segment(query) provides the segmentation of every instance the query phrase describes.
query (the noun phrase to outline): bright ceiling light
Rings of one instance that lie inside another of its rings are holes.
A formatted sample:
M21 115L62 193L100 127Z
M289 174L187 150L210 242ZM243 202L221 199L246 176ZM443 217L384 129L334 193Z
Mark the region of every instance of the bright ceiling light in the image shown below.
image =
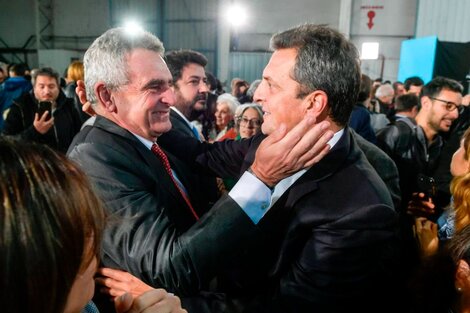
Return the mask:
M142 26L137 22L133 20L128 20L124 25L126 32L132 35L143 31L144 30Z
M230 23L233 27L237 28L242 26L245 25L248 19L248 15L247 10L243 5L237 3L231 5L226 9L225 16L227 22Z
M362 42L361 53L361 59L366 60L374 60L378 59L379 53L379 43L377 42L364 42L363 44Z

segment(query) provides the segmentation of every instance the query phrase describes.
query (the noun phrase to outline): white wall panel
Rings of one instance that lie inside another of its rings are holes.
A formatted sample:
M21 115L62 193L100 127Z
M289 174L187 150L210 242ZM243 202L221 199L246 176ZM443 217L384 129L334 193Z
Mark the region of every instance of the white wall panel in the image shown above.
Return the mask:
M231 52L230 55L230 70L229 77L227 81L227 85L225 89L228 91L230 90L230 82L234 77L238 77L246 80L251 83L253 80L260 79L262 75L263 70L269 61L271 54L270 52Z
M450 0L446 1L438 0L419 0L416 37L422 37L436 35L440 41L465 42L470 41L470 0Z

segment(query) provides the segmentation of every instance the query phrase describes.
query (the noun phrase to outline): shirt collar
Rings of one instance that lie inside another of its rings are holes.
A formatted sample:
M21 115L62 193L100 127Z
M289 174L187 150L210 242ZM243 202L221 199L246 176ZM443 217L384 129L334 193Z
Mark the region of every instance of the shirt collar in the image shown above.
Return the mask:
M331 150L336 144L339 140L343 134L344 132L344 128L342 128L342 129L335 133L333 137L328 141L328 143L330 147Z
M192 127L191 123L190 122L176 107L172 106L169 108L174 111L176 113L187 123L190 128Z
M143 137L131 132L136 138L150 150L151 150L151 146L155 143Z

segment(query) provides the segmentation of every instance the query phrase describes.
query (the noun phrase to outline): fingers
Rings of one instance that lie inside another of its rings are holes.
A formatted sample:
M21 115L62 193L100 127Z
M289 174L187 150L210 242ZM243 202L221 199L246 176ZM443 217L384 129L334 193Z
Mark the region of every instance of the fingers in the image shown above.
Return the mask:
M125 293L131 293L131 289L127 283L124 283L120 281L109 278L103 277L97 277L96 279L95 277L95 282L99 285L104 286L99 290L103 293L110 295L114 297L120 296Z
M320 129L307 133L305 137L298 143L297 147L306 149L306 152L302 155L300 157L298 161L299 163L304 164L304 167L309 167L318 162L330 151L330 147L328 143L334 135L333 131L332 131L322 127L329 127L325 125L320 125ZM291 153L295 153L294 148ZM303 144L306 147L302 147Z
M285 142L287 154L285 160L288 164L295 164L297 170L310 166L316 163L329 152L329 146L327 146L328 141L333 137L334 133L328 129L330 122L324 121L313 126L309 126L306 130L308 123L304 118L302 127L297 127L288 133L280 142ZM315 120L311 119L310 122Z
M122 281L127 281L131 280L132 276L128 273L127 272L116 269L106 268L99 268L97 272L101 275L104 276L117 280Z
M417 233L421 232L423 228L423 224L426 219L427 218L421 217L417 217L419 218L415 218L415 229Z
M133 296L127 293L119 297L118 297L114 300L115 305L116 313L123 313L128 312L129 309L131 309L133 302Z
M143 294L139 297L135 299L131 309L130 308L129 313L155 312L171 312L171 310L163 310L162 307L171 305L170 301L176 301L172 299L168 300L168 298L178 298L173 295L168 293L163 289L153 289Z

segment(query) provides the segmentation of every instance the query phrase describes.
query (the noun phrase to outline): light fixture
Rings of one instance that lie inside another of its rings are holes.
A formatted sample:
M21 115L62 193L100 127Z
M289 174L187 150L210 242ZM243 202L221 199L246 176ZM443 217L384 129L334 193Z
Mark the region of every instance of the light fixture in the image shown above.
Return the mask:
M363 44L362 42L361 53L361 59L366 60L374 60L378 59L379 55L379 43L377 42L364 42Z
M131 35L141 32L144 30L142 26L137 22L134 20L129 20L125 22L124 27L127 33L128 33Z
M238 28L246 24L248 17L247 9L242 5L238 3L234 3L227 7L227 8L224 15L227 22L231 24L234 28Z

